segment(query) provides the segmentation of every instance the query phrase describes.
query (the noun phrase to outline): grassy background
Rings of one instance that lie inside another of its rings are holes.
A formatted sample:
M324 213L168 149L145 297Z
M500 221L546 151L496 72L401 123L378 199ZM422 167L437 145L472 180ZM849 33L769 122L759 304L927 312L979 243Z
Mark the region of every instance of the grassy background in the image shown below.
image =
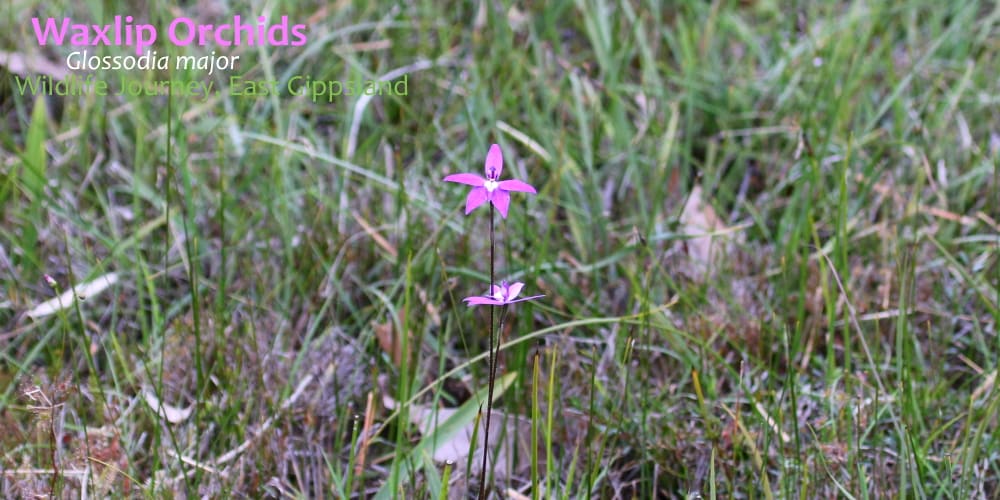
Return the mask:
M479 172L490 143L501 144L506 175L538 187L537 197L514 193L510 217L498 224L498 276L520 280L545 299L514 307L504 327L502 425L528 447L508 451L505 471L494 472L494 494L551 497L992 497L998 494L997 363L1000 299L997 88L1000 8L989 2L629 2L623 1L485 2L443 7L434 2L185 2L179 5L13 0L0 7L0 37L6 56L0 93L0 470L2 495L236 495L462 497L478 488L476 447L435 462L434 451L476 423L477 393L486 386L486 311L459 301L488 287L486 211L463 217L465 188L440 181L449 172ZM203 54L214 47L173 47L163 41L168 20L184 15L211 24L264 12L309 24L305 47L243 46L233 72L94 72L104 78L212 80L225 89L230 74L284 82L295 73L323 80L372 79L397 71L407 75L408 95L314 103L301 96L232 97L20 96L14 83L11 54L62 66L69 47L37 47L29 23L33 16L108 22L114 14L135 14L160 28L159 55ZM45 318L30 320L24 312L60 291L113 271L120 278L112 288ZM696 237L699 219L718 232L710 253ZM160 417L149 396L190 414ZM441 427L430 433L418 423L427 414Z

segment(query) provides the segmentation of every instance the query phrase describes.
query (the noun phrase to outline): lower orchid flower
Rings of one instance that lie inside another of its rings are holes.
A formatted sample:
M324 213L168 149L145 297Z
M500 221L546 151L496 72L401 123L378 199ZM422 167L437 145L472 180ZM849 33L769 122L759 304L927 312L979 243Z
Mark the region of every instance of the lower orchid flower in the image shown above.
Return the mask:
M476 305L493 305L498 306L536 299L545 295L538 295L516 299L525 284L521 282L516 282L509 285L506 281L502 281L500 285L492 285L488 294L483 296L475 296L464 298L463 301L467 302L470 307Z

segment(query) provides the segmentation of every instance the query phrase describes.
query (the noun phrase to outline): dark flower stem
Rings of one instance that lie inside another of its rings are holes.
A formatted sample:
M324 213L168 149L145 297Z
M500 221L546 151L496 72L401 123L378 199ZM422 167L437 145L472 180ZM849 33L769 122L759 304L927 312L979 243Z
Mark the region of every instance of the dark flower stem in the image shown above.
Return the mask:
M495 312L494 307L490 307L488 375L488 389L487 412L485 421L483 457L479 493L479 500L485 500L485 486L487 478L487 464L489 448L489 434L492 411L494 386L497 362L496 358L498 353L494 353L493 345ZM495 239L494 218L495 206L490 202L489 226L490 230L490 287L491 293L495 280Z
M494 355L494 361L492 365L491 372L489 380L491 381L491 388L495 381L498 367L499 349L501 342L503 327L507 313L509 309L509 305L504 305L500 316L497 331L496 349Z

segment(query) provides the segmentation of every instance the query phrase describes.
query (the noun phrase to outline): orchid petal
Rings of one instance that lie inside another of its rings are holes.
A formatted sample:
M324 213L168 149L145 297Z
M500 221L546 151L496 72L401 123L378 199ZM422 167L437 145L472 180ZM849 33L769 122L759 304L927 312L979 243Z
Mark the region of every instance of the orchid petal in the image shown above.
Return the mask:
M499 178L502 171L503 161L502 151L497 144L492 144L489 150L485 163L485 172L488 179L495 180Z
M525 182L517 180L506 180L498 182L498 187L503 190L508 191L523 192L537 194L536 188Z
M458 174L453 174L446 176L443 180L447 182L452 182L475 186L481 186L485 183L485 179L478 175L469 173L462 173Z
M515 299L520 293L524 286L524 282L515 282L509 285L506 281L501 281L501 285L491 285L490 290L487 295L468 297L463 299L469 306L480 305L484 305L501 306L524 301L532 300L543 297L545 295L537 295Z
M508 302L512 300L519 294L525 284L521 282L515 282L508 287L506 299Z
M463 299L469 307L476 305L502 305L503 302L487 297L477 296L469 297Z
M510 202L510 196L509 192L498 189L493 192L490 200L500 213L503 219L507 218L508 209ZM485 188L475 188L478 189L483 189L485 192Z
M487 190L483 187L474 187L469 193L467 199L465 213L468 214L473 210L487 201Z
M514 300L510 300L506 302L506 304L510 304L520 302L532 300L539 298L544 297L544 293L543 295L538 295L527 297L522 298Z

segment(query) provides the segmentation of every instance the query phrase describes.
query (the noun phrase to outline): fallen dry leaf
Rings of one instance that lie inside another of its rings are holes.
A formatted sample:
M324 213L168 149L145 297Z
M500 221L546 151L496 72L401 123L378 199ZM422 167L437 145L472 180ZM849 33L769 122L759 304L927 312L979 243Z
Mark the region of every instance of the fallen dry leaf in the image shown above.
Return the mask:
M145 390L143 394L145 402L164 419L168 422L174 424L180 423L188 419L193 410L193 405L186 408L180 408L162 403L151 391Z
M983 395L992 392L997 376L997 371L995 370L987 375L982 382L973 392L969 399L973 402L979 402Z
M401 366L404 354L402 350L403 346L400 335L398 334L396 325L392 320L388 320L383 323L370 322L380 348L389 355L394 365ZM413 335L412 332L408 332L408 351L412 350ZM402 324L402 311L399 312L399 324Z
M703 200L701 186L695 186L686 202L680 218L681 225L680 232L692 238L685 241L688 252L691 276L697 279L709 279L714 276L719 260L733 251L733 237L728 234L719 234L729 232L734 228L727 228L720 219L711 205Z
M116 273L108 273L94 280L71 288L65 291L58 296L38 304L26 313L27 316L33 319L44 317L55 313L71 306L75 298L82 300L96 295L113 285L118 281L118 277Z
M354 473L358 478L362 475L366 461L367 452L371 441L372 434L372 430L374 423L374 392L370 391L368 393L364 421L363 427L360 436L360 442L356 456Z
M46 59L39 55L30 56L16 52L12 52L0 51L0 65L4 66L12 73L20 75L23 78L30 78L32 75L41 74L47 75L56 80L62 80L66 78L69 73L67 69Z
M498 479L525 472L530 464L523 457L530 457L530 419L498 410L493 410L490 428L490 450L496 450L490 462ZM431 458L438 463L454 463L453 476L458 477L457 471L464 471L471 450L474 455L472 473L477 473L481 465L484 435L482 428L475 432L476 419L470 419L469 422L440 442L431 447ZM429 436L458 412L460 408L436 408L414 404L409 406L409 418L411 423L418 428L423 436ZM398 403L388 395L383 395L383 405L388 409L394 409ZM485 413L478 421L481 426L485 421ZM477 443L473 447L472 438L476 435ZM520 461L514 464L514 457L519 457ZM516 455L511 451L518 447Z
M398 252L396 248L372 226L355 211L352 211L351 214L355 220L362 228L375 242L379 246L395 260L398 256Z

